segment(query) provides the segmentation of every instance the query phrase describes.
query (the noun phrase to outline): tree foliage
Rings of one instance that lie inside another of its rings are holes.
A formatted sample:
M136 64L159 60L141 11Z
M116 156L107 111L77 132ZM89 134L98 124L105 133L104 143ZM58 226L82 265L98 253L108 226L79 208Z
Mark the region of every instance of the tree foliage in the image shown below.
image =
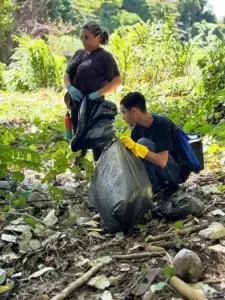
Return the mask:
M62 79L63 71L65 64L65 59L64 57L52 54L49 47L43 40L39 39L32 39L28 36L24 36L20 38L17 38L19 45L12 57L12 61L11 63L5 72L5 83L8 89L10 90L29 91L33 91L39 88L43 88L54 87L58 88L62 86Z

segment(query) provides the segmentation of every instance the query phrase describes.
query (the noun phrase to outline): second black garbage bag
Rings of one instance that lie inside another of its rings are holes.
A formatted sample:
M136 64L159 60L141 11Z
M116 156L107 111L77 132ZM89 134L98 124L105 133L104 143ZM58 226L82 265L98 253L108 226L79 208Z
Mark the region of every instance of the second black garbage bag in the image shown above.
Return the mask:
M143 221L145 214L154 208L154 204L151 199L152 197L152 191L148 176L142 161L138 158L130 151L125 149L119 140L115 140L104 150L98 163L90 186L89 197L90 202L98 211L107 230L112 233L122 231L126 233L130 231L136 223L137 224Z

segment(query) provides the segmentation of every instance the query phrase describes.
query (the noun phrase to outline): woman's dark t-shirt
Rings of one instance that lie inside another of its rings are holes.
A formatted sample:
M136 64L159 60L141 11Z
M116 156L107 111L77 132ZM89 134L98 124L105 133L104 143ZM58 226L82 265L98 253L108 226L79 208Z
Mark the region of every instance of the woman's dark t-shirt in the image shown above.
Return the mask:
M84 50L78 50L74 55L68 65L67 72L73 85L78 89L85 95L99 90L105 86L109 82L114 78L120 75L119 72L118 67L112 55L108 52L102 48L98 48L89 54Z

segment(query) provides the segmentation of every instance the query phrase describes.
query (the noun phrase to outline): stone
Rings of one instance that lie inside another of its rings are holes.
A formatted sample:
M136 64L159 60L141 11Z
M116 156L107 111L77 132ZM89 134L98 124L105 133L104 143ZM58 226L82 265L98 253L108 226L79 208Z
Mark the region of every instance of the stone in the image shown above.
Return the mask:
M90 286L94 287L98 289L103 290L111 285L110 284L110 283L108 279L105 275L101 274L103 275L100 275L90 279L87 284Z
M102 300L113 300L112 294L108 291L106 291L102 294L101 299Z
M55 210L53 208L44 219L44 222L46 226L53 226L57 224L58 223L58 219L55 214Z
M214 210L207 215L211 216L225 216L225 214L222 210L218 209Z
M13 252L9 252L9 253L1 255L0 257L0 261L3 261L5 263L11 263L15 260L19 259L20 257Z
M205 229L200 231L199 234L199 235L212 240L216 240L225 237L225 228L221 223L215 222L209 226L209 227Z
M4 229L4 230L9 231L20 233L22 233L26 231L29 231L30 229L31 228L27 225L8 225L10 226L6 226Z
M182 250L178 252L173 261L173 267L177 275L178 276L185 281L193 283L197 282L199 280L203 273L203 268L201 260L198 255L194 252L190 250L186 249L182 249Z
M41 242L40 244L39 240L35 239L31 239L28 244L31 250L35 251L39 249L41 246Z
M43 194L39 192L35 191L28 197L27 202L27 203L35 207L40 209L43 208L49 208L53 206L51 201Z
M13 235L3 234L1 236L1 240L5 241L6 242L13 243L17 243L17 237Z
M225 253L225 247L221 245L217 244L218 245L209 246L208 249L215 252L220 253Z

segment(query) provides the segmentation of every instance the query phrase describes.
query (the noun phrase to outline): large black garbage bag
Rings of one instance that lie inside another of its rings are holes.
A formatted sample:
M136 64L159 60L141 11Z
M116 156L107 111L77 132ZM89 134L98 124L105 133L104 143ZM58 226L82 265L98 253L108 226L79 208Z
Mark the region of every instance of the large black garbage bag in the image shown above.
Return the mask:
M141 160L134 155L131 151L126 150L119 140L116 140L104 150L98 163L91 183L89 194L89 201L98 211L107 230L112 233L123 231L124 232L129 232L135 224L142 222L146 213L155 207L151 200L152 196L152 189L144 166Z
M203 210L204 209L204 205L200 199L179 191L171 196L167 199L163 201L161 201L158 205L157 211L161 214L161 216L165 217L168 219L180 219L189 215L196 215L200 214Z
M115 136L113 125L117 111L116 104L110 101L92 101L85 98L82 102L79 112L78 119L78 124L76 133L71 142L71 149L75 152L79 150L88 149L103 148L112 141Z

